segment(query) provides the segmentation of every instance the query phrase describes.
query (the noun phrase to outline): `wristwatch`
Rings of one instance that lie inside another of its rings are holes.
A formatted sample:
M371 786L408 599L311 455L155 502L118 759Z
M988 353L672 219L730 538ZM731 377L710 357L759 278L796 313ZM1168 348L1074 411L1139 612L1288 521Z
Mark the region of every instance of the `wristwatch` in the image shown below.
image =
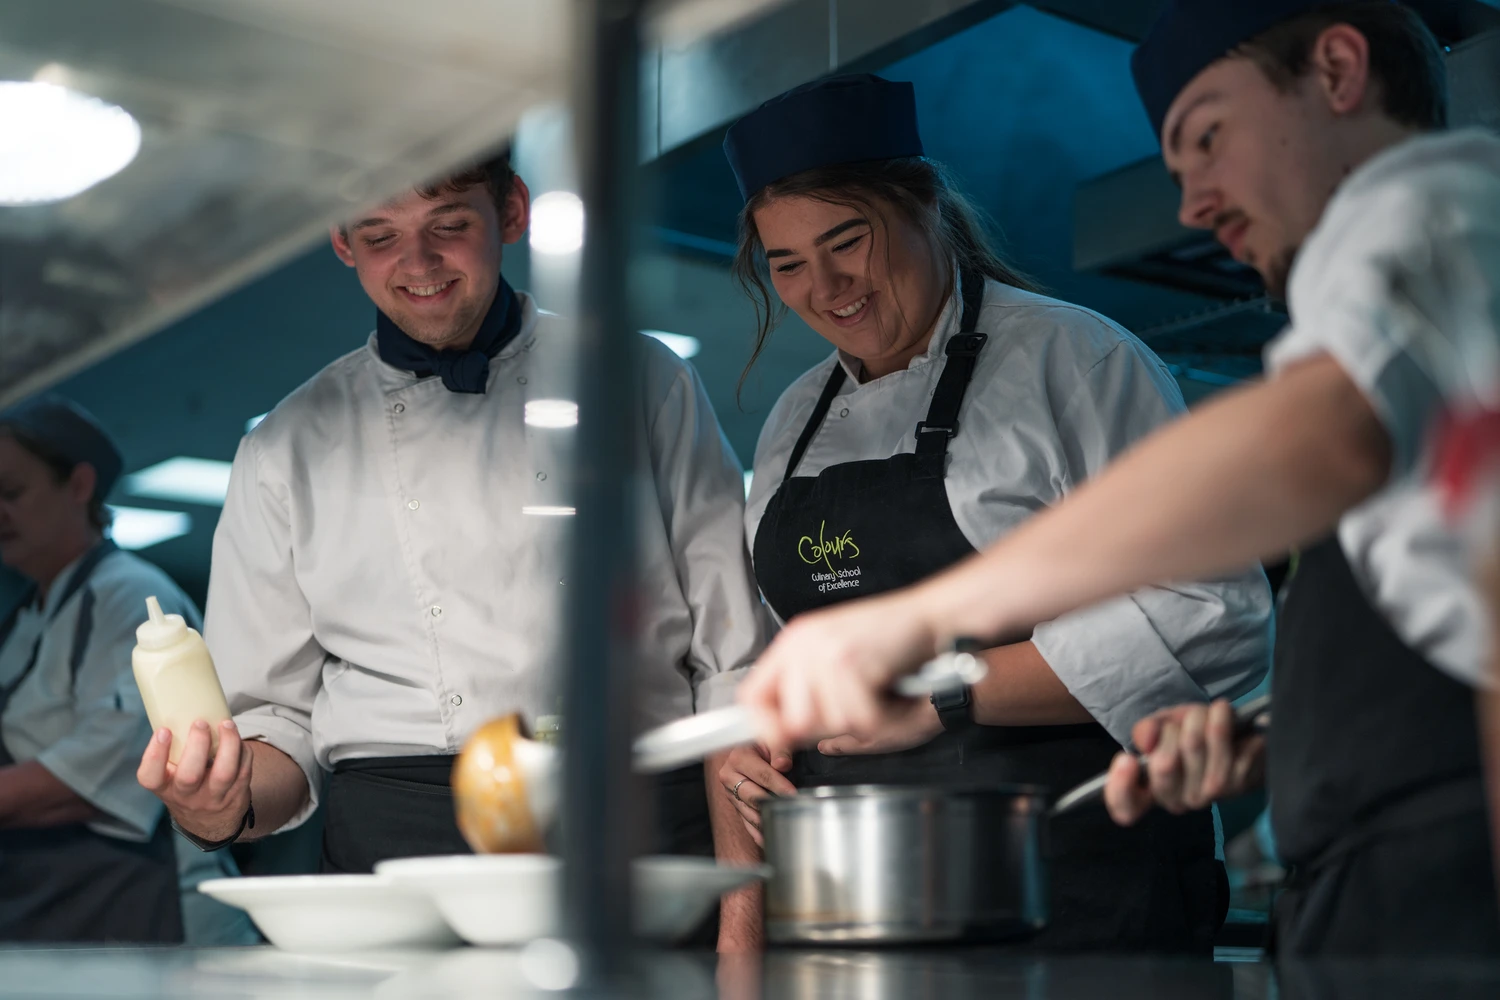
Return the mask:
M236 842L245 830L255 828L255 815L252 801L248 806L239 826L233 834L225 839L217 841L210 841L200 837L182 828L175 819L171 820L173 827L177 832L201 851L210 852L221 850Z
M972 685L965 685L959 689L935 692L929 697L946 732L957 732L973 725ZM983 643L971 638L963 637L955 640L950 648L953 653L977 654L984 648Z
M929 697L946 732L955 732L973 725L972 702L972 686L966 685L961 688L934 693Z

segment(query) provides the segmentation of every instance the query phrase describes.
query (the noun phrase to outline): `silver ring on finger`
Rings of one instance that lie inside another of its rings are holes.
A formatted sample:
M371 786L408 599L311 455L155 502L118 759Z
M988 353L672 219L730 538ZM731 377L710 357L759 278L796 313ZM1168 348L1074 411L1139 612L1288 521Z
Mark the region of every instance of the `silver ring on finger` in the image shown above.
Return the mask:
M743 777L731 788L731 795L738 801L743 803L739 793L740 786L750 779L747 777Z

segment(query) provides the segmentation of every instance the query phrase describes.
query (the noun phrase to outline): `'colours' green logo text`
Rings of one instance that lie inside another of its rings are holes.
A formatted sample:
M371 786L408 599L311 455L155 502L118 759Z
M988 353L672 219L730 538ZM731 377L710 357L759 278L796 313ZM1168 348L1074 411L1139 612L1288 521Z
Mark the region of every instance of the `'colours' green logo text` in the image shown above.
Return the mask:
M816 541L809 536L803 535L798 543L798 553L800 558L809 565L821 562L833 573L830 557L845 559L859 558L860 550L852 538L852 531L846 531L840 536L825 540L826 521L820 523L819 535Z

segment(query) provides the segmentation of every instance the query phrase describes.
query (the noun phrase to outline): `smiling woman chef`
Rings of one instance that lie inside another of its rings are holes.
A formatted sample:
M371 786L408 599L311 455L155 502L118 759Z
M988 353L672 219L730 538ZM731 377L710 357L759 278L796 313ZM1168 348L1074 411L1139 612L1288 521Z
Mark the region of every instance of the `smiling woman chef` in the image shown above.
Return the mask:
M724 143L745 199L738 270L763 309L759 347L773 324L768 280L778 297L836 350L782 394L759 439L746 521L760 590L781 621L840 601L899 588L945 568L1059 500L1130 444L1184 411L1180 393L1165 367L1141 342L1097 313L1038 294L987 247L982 229L937 164L923 157L912 85L859 75L832 79L784 93L731 127ZM953 703L920 703L879 731L848 734L793 756L777 747L731 753L719 774L753 832L759 799L810 785L968 780L1035 783L1062 790L1106 766L1137 720L1170 703L1240 694L1260 681L1268 661L1270 590L1258 569L1216 583L1147 589L1096 610L1039 626L1029 639L990 650L988 678ZM1055 822L1052 923L1040 942L1044 947L1208 951L1228 898L1211 815L1161 816L1125 833L1096 812ZM721 948L752 944L759 911L747 893L725 907Z

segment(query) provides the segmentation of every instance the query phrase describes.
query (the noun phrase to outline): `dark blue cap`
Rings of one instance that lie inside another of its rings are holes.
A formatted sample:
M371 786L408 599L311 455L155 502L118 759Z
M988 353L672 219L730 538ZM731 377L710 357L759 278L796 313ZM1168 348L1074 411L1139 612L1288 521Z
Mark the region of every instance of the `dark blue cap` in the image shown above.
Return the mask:
M768 101L733 124L725 135L724 150L746 202L768 184L807 170L839 164L920 156L924 154L918 130L913 84L889 81L870 74L835 76L794 88Z
M48 394L25 401L0 412L0 428L10 428L19 431L43 447L74 465L86 462L94 468L96 475L95 497L101 499L107 495L123 470L123 456L113 440L94 417L82 408L60 396Z
M1329 0L1170 0L1132 56L1131 65L1136 87L1159 139L1171 103L1197 74L1242 44L1282 22L1327 4Z

